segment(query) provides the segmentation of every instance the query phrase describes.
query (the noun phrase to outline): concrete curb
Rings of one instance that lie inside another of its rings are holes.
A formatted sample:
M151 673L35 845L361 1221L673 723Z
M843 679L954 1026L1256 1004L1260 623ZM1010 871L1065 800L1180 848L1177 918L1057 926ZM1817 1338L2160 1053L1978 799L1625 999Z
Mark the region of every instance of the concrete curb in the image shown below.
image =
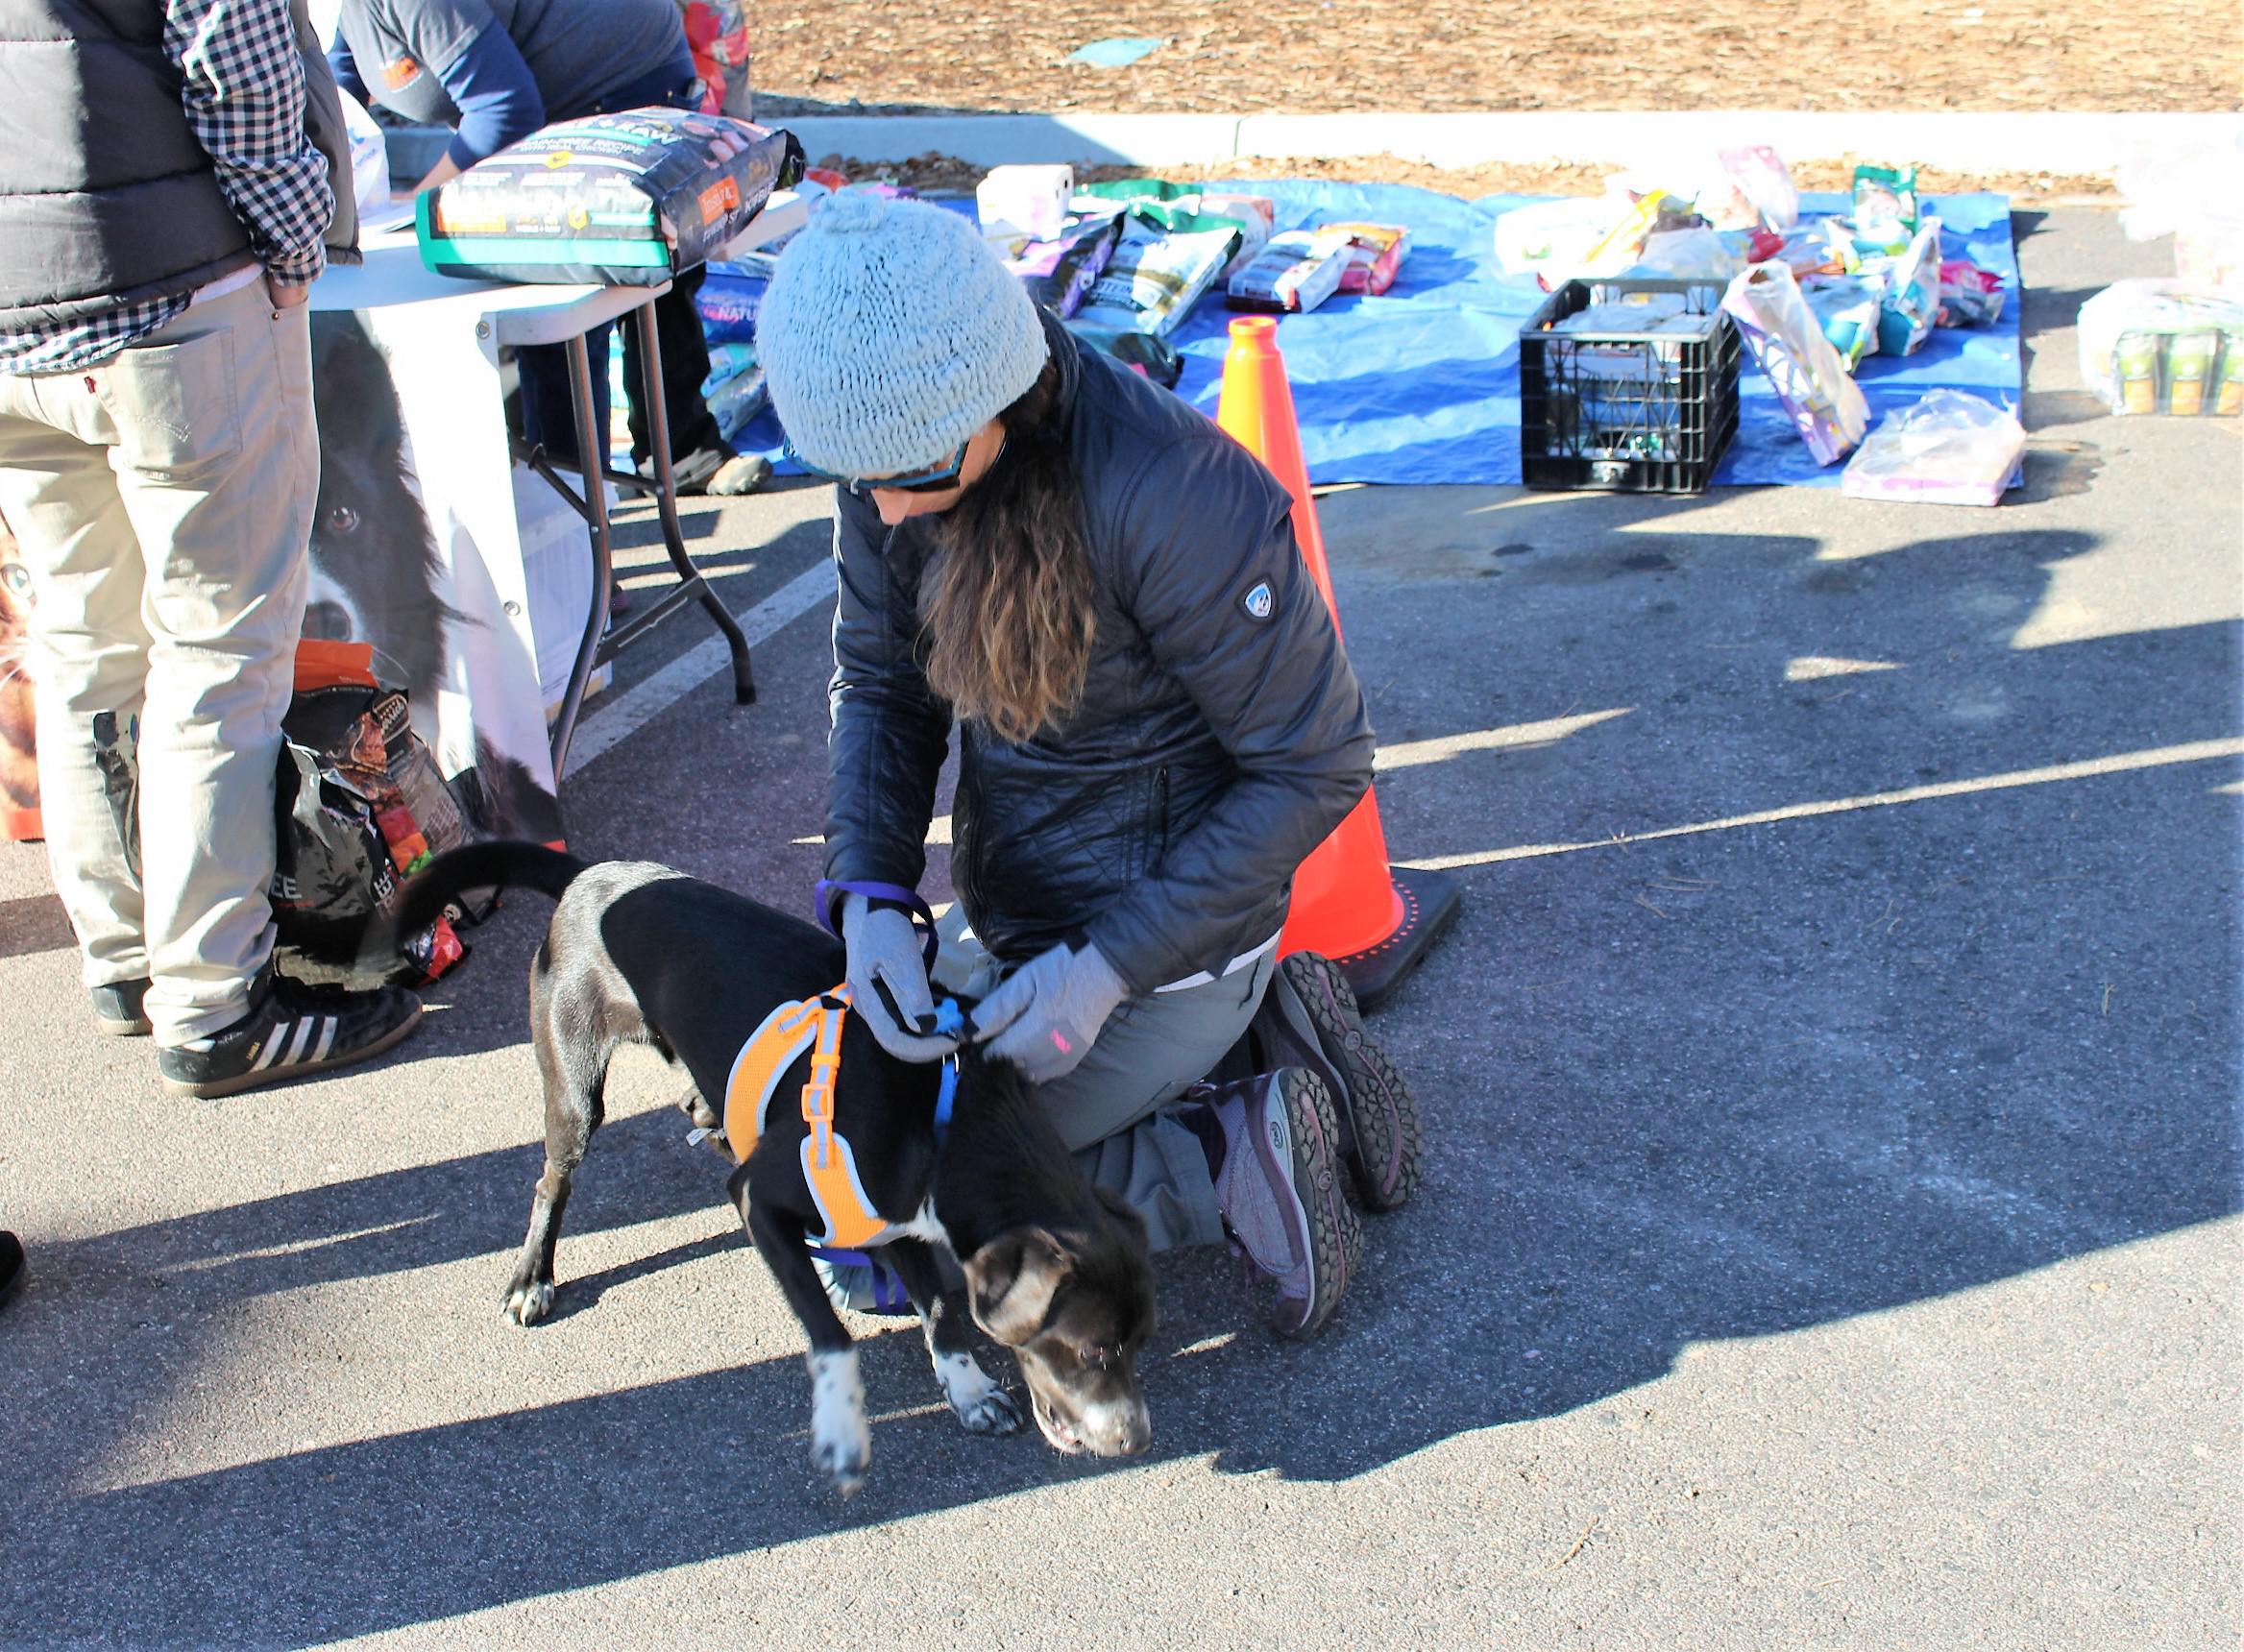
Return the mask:
M807 115L770 118L794 133L812 158L837 154L863 161L898 161L934 151L981 166L1037 161L1087 164L1213 164L1244 157L1338 159L1384 153L1440 167L1558 160L1626 165L1728 143L1767 142L1792 160L1873 156L1957 170L2110 175L2134 148L2244 148L2244 115L2225 113L1906 113L1730 110L1672 112L1533 111L1476 114L1069 114Z

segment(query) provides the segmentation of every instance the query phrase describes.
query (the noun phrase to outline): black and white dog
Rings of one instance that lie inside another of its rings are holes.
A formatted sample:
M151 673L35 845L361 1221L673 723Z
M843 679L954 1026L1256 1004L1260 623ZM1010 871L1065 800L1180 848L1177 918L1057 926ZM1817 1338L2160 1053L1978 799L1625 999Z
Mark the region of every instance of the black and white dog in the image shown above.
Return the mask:
M844 1021L834 1125L853 1146L866 1196L903 1231L882 1248L919 1313L937 1376L955 1414L972 1432L1010 1433L1021 1423L1014 1400L977 1365L963 1316L1016 1354L1039 1430L1059 1450L1118 1457L1145 1449L1151 1429L1134 1361L1156 1320L1144 1226L1129 1206L1089 1183L1013 1066L964 1053L948 1136L936 1133L939 1068L891 1058L854 1014ZM834 989L845 970L842 944L811 925L656 863L586 862L535 844L486 842L443 854L406 885L393 927L412 934L463 890L508 885L535 887L559 901L531 970L531 1034L545 1088L546 1161L504 1311L525 1326L544 1317L552 1302L554 1253L572 1179L601 1119L609 1058L622 1042L646 1043L692 1075L696 1123L718 1127L733 1064L746 1038L776 1007ZM805 1239L820 1223L800 1164L806 1127L796 1108L773 1105L759 1141L726 1184L744 1225L809 1337L814 1461L845 1494L863 1483L871 1451L855 1350L817 1276ZM931 1246L941 1244L959 1258L967 1288L945 1293ZM782 1078L776 1096L798 1095L810 1065L807 1052Z

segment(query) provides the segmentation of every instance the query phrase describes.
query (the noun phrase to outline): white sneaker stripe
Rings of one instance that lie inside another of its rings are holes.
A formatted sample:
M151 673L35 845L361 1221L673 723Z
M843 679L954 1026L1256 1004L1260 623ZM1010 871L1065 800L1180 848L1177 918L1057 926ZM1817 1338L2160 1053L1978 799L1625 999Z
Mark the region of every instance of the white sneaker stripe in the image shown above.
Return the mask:
M250 1071L260 1071L273 1063L284 1040L276 1034L268 1037L255 1061L251 1064Z
M289 1051L282 1059L291 1064L301 1061L310 1042L316 1025L312 1018L307 1017L297 1024L295 1034L291 1039Z
M332 1045L338 1023L334 1016L322 1016L319 1039L310 1058L314 1063L326 1059Z

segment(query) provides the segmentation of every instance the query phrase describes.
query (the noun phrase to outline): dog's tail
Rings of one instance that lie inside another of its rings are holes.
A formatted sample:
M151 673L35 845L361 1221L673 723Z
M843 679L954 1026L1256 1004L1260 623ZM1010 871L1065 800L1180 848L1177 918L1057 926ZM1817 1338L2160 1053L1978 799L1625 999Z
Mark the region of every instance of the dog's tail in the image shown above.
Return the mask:
M370 927L366 951L372 959L395 959L400 940L423 930L466 890L507 887L533 888L556 900L592 862L533 841L492 840L466 844L434 857L405 883L386 922Z

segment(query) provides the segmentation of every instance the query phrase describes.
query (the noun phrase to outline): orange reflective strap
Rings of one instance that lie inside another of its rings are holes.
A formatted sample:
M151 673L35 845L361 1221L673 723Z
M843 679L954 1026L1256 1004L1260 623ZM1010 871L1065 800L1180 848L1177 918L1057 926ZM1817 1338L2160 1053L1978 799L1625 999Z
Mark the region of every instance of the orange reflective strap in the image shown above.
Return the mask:
M760 1138L770 1098L789 1068L818 1040L826 1022L840 1018L821 998L783 1004L773 1009L744 1045L730 1071L723 1100L722 1130L735 1162L745 1162ZM824 996L847 1003L846 986ZM839 1050L838 1028L833 1048Z
M816 1166L821 1170L828 1169L833 1159L834 1122L841 1039L846 1009L839 1006L829 1007L820 1002L817 1007L820 1016L809 1066L809 1077L801 1092L802 1116L816 1145Z
M730 1074L725 1091L724 1134L737 1161L744 1162L759 1139L770 1097L790 1068L808 1052L808 1077L800 1095L801 1115L808 1129L800 1150L805 1181L828 1230L816 1244L852 1246L877 1242L890 1227L866 1197L848 1142L835 1129L841 1047L850 998L845 984L818 998L777 1007L744 1046Z

